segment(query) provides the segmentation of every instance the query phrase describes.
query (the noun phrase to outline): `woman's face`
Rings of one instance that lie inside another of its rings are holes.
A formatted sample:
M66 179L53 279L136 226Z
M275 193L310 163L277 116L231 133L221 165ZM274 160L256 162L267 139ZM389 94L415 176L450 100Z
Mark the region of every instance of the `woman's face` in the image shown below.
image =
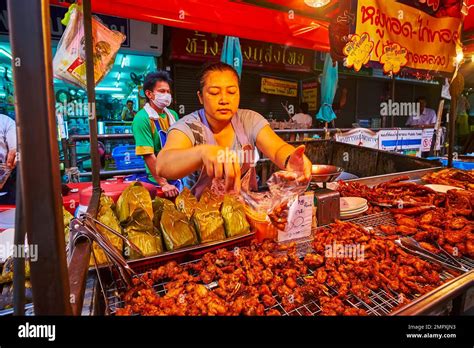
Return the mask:
M240 94L238 80L233 72L225 70L226 71L213 71L206 74L204 86L202 92L198 92L198 95L200 102L204 107L206 114L218 121L225 121L230 120L237 111L240 100Z

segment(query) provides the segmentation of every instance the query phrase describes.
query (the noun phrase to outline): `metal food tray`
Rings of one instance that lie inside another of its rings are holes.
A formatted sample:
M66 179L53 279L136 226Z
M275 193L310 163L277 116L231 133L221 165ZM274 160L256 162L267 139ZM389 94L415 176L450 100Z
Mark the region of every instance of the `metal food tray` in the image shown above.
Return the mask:
M127 260L128 264L136 271L140 272L141 269L158 265L171 260L183 260L180 262L184 262L190 259L194 259L200 255L222 248L228 248L243 245L248 243L255 238L255 232L251 232L244 235L227 238L223 240L204 243L171 251L166 251L160 254L131 260ZM109 264L103 264L96 266L101 269L109 268ZM90 272L95 270L95 266L90 266L89 268Z
M369 297L370 303L361 299L353 294L350 294L343 302L353 307L366 310L368 315L376 316L391 315L395 310L400 311L406 306L410 305L412 301L428 297L437 291L436 289L424 295L400 296L397 292L389 293L382 289L375 291L371 290ZM278 295L273 295L277 303L271 307L267 307L265 311L272 309L276 309L284 316L314 316L319 315L321 311L321 307L317 304L316 299L312 299L300 306L290 311L285 310ZM352 219L346 221L355 223L367 228L373 228L377 230L378 226L384 224L396 224L390 212L383 212ZM123 302L119 295L124 292L125 286L120 282L110 284L106 291L106 300L110 310L109 314L114 314L117 308L123 307ZM297 251L302 258L311 249L311 238L297 240ZM160 295L164 295L166 292L165 286L167 281L154 285L156 292ZM457 278L446 271L441 271L440 278L444 281L454 280ZM474 269L474 261L469 259L465 258L458 260L470 269ZM329 295L334 297L338 295L337 291L333 288L326 285L329 290ZM218 285L214 282L206 286L211 289ZM303 278L298 278L297 281L300 286L304 283ZM183 265L199 261L200 259L181 263ZM308 275L312 275L313 271L308 268ZM402 306L403 300L410 300ZM150 269L143 269L142 274ZM446 286L445 282L442 286Z

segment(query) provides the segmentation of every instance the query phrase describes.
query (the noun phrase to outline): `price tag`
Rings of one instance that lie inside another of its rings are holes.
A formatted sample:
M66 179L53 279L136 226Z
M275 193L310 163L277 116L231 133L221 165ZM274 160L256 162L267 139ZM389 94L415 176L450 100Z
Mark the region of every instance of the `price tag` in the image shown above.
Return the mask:
M289 209L288 216L288 222L285 231L278 231L278 241L284 241L311 236L312 219L314 200L314 193L310 192L299 196L298 199L293 202Z

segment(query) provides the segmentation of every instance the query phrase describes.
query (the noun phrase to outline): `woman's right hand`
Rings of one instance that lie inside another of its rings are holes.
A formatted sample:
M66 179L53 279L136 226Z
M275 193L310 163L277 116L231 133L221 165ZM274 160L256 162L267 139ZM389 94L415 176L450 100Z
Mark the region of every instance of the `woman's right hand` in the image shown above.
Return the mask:
M212 145L201 145L201 159L205 170L210 178L222 178L225 182L225 188L227 192L231 191L240 192L241 182L241 175L240 164L236 152L220 146Z

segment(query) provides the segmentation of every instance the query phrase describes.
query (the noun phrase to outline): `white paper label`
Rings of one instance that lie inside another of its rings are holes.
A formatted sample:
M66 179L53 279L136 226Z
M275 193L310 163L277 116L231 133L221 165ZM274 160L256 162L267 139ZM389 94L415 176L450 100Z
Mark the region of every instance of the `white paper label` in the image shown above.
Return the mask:
M289 209L287 226L285 231L278 231L278 241L284 241L311 236L312 216L314 201L314 193L308 193L298 197L293 203Z

